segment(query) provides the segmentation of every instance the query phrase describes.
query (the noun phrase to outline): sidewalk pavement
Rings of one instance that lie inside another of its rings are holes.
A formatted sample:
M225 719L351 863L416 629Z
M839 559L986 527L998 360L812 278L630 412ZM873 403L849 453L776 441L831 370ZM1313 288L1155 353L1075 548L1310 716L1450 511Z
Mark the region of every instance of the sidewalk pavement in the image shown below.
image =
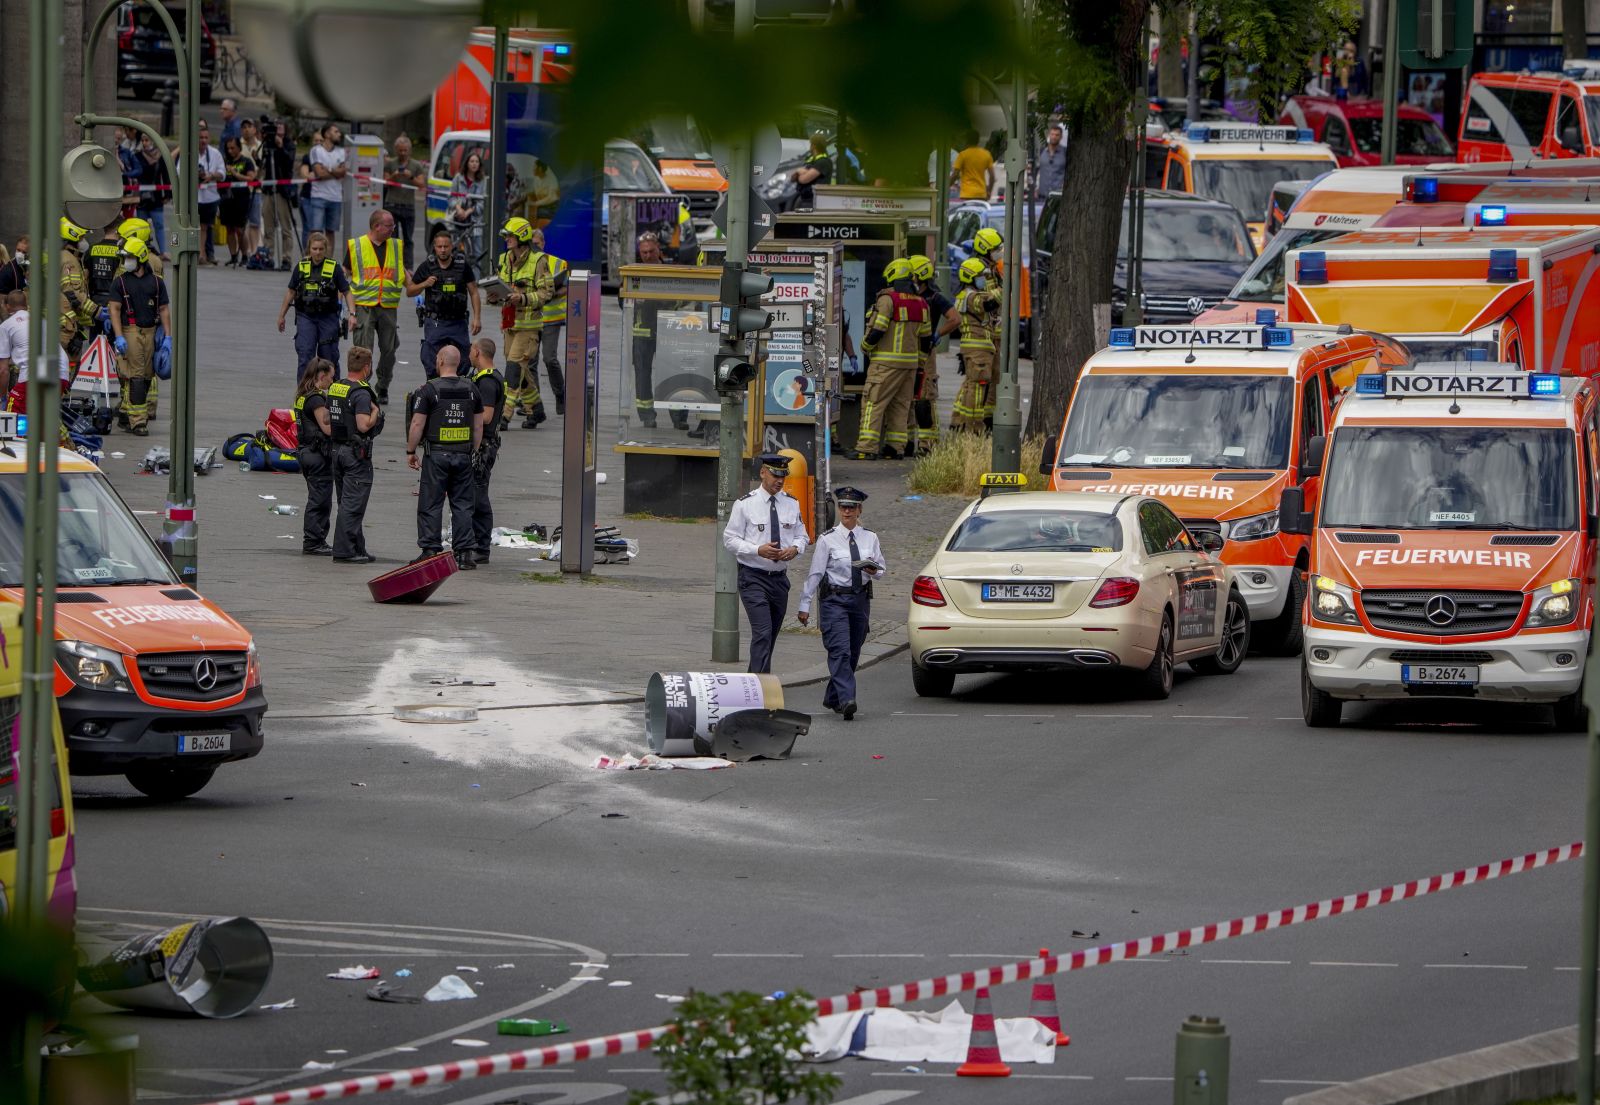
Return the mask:
M721 534L713 522L683 522L622 516L622 457L609 449L616 436L622 334L615 299L608 299L603 325L600 468L609 480L597 488L597 520L640 542L640 556L629 564L597 566L591 579L562 578L554 563L530 560L518 550L495 549L491 563L453 577L423 606L384 606L371 601L365 582L417 556L415 510L418 476L404 465L402 395L421 383L416 315L408 301L400 307L400 347L387 428L375 445L375 485L366 520L367 542L378 563L349 567L301 554L301 518L272 514L275 505L304 506L304 482L298 475L242 472L231 462L197 479L201 592L252 630L261 651L273 716L339 715L341 699L355 712L383 708L371 695L393 685L397 663L466 679L490 664L500 673L497 702L536 705L633 698L654 671L744 670L745 664L711 662L714 561ZM291 402L295 359L291 334L277 334L273 322L288 274L207 269L200 282L197 444L219 446L231 433L260 429L268 410ZM890 571L876 589L865 662L885 659L901 649L911 582L964 502L956 497L907 497L904 462L855 462L834 458L833 483L858 486L871 496L862 522L881 536ZM553 417L535 431L513 427L505 436L492 484L497 525L560 522L561 422ZM170 385L163 385L159 413L148 440L113 431L106 439L106 474L153 534L159 533L167 479L136 472L147 448L167 441ZM776 647L772 669L791 685L826 678L820 633L793 620L810 553L795 562L790 615ZM954 357L945 358L944 421L956 387ZM748 657L748 628L740 611L741 658ZM795 698L804 709L820 686ZM499 338L497 323L485 321L485 334Z

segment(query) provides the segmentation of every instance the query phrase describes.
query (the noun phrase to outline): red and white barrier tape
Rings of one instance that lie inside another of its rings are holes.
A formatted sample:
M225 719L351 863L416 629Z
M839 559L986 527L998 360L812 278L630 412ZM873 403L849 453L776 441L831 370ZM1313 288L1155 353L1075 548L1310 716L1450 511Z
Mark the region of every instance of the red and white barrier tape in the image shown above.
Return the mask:
M1166 951L1204 945L1423 896L1565 862L1582 856L1581 842L1448 873L1281 910L1090 949L1067 956L1051 956L815 1001L818 1016L891 1006L1162 953ZM672 1026L664 1025L617 1035L597 1037L569 1044L523 1050L215 1102L210 1105L287 1105L368 1095L389 1090L452 1082L641 1051L673 1032Z
M361 174L355 174L352 179L364 184L378 184L413 191L418 191L455 198L474 196L481 199L488 199L484 194L459 191L449 188L410 184L401 181ZM285 187L295 187L322 182L296 178L248 181L210 182L206 185L222 190L242 188L255 189L265 185ZM134 185L125 185L123 194L158 192L169 195L174 191L172 184Z

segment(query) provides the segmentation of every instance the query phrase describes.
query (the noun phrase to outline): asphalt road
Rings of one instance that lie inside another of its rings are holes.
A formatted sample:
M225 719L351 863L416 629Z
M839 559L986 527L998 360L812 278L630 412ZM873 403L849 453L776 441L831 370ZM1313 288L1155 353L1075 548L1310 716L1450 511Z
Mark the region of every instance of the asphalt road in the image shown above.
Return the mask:
M1361 711L1340 731L1308 731L1299 720L1294 661L1251 659L1235 677L1183 676L1168 703L1124 701L1113 684L1002 678L964 679L950 701L916 699L903 653L862 674L863 715L850 724L825 714L791 760L708 772L606 774L583 767L595 754L644 750L638 706L505 711L483 726L411 726L365 718L281 723L258 760L224 769L200 796L170 807L143 803L117 780L78 780L84 926L99 933L195 914L245 914L266 924L280 958L262 1002L296 1001L296 1008L216 1022L121 1014L115 1027L141 1035L141 1099L186 1102L487 1052L450 1043L462 1037L509 1049L492 1020L519 1013L568 1020L578 1037L661 1024L687 988L847 992L1027 956L1046 945L1060 952L1312 901L1569 842L1581 835L1583 740L1550 733L1535 710L1427 707ZM841 1101L1142 1102L1170 1101L1174 1031L1187 1013L1222 1016L1233 1038L1233 1101L1246 1105L1571 1023L1575 1015L1579 866L1572 864L1380 909L1061 979L1062 1012L1073 1041L1052 1066L1020 1066L1012 1079L975 1086L940 1066L840 1061ZM600 1101L664 1084L646 1055L429 1091L438 1103ZM474 1002L394 1006L365 999L366 983L331 981L325 973L355 963L416 972L406 983L418 993L457 965L481 993ZM996 992L1000 1017L1026 1012L1026 985ZM815 686L793 692L800 708L819 709ZM308 1060L335 1064L335 1072L302 1073Z

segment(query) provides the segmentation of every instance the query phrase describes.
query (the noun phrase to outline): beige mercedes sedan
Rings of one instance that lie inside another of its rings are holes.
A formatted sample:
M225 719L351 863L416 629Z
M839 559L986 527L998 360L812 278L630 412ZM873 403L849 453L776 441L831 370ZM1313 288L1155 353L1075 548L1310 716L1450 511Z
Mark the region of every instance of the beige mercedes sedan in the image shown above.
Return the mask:
M1117 669L1131 673L1138 694L1159 700L1171 694L1175 664L1187 661L1197 672L1230 674L1240 666L1249 645L1249 612L1228 568L1218 557L1222 538L1210 533L1192 534L1160 500L1143 496L1069 492L988 493L962 510L939 549L914 581L908 624L914 689L923 697L950 695L958 674L996 672L1071 672Z

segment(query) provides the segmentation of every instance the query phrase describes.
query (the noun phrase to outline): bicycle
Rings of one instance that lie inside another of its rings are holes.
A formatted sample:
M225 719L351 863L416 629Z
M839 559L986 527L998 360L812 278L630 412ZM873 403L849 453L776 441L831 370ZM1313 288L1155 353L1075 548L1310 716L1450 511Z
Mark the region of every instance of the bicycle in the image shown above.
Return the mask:
M234 44L224 43L219 46L216 71L217 83L224 89L245 98L260 99L270 99L274 96L271 88L240 47Z

